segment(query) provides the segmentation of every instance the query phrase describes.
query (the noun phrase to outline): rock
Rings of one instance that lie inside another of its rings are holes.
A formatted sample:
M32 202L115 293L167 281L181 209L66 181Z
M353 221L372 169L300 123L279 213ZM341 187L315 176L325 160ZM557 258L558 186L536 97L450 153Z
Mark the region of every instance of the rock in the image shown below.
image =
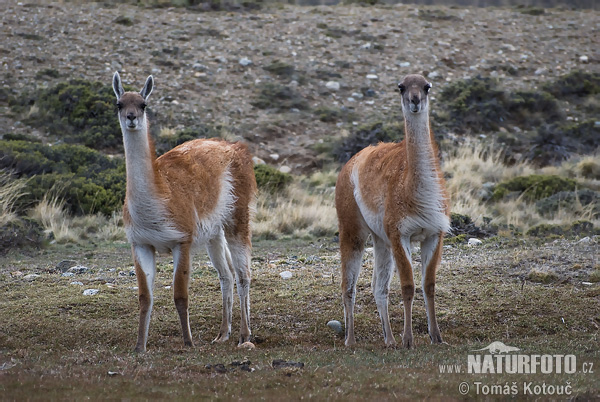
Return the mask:
M501 45L501 47L502 49L512 51L516 51L517 49L516 47L511 44L509 44L505 43Z
M279 158L279 154L275 153L271 154L268 156L275 161L277 161Z
M22 278L28 281L32 281L41 276L37 274L30 274L26 275Z
M291 168L288 166L284 166L286 165L279 167L279 171L283 173L288 174L291 172Z
M333 330L336 334L341 335L345 332L344 331L341 322L337 320L330 320L327 324L328 327Z
M340 83L335 81L328 81L325 86L329 89L333 91L338 91L340 88Z
M588 244L592 242L591 238L588 236L585 237L578 241L579 244Z
M67 277L71 277L75 275L73 272L65 272L60 276Z
M537 75L544 75L548 73L548 69L544 67L542 67L535 70L534 74Z
M478 246L482 244L482 241L478 239L474 238L470 238L468 241L468 245L471 246Z
M431 79L435 79L441 77L441 75L440 73L436 71L431 71L427 76L427 78Z
M99 293L100 290L98 289L87 289L83 291L83 295L88 296L93 296Z
M253 156L252 160L253 160L254 165L261 165L267 163L264 160L256 156Z
M81 274L85 273L89 271L89 268L88 268L84 266L78 265L68 269L68 272L75 274Z
M245 67L246 67L253 64L251 60L247 58L244 57L239 60L239 64Z
M293 275L291 271L285 270L287 271L280 272L280 277L285 280L290 279L291 279Z
M252 350L256 348L254 344L252 342L248 341L238 345L238 348L243 349Z
M584 64L589 62L589 60L588 56L584 55L583 55L579 57L579 61Z
M78 285L83 286L84 284L82 282L78 281L77 281L70 282L70 285Z
M68 269L77 265L77 262L72 260L63 260L56 265L55 269L61 272L66 272Z
M401 62L397 63L398 66L404 68L406 68L410 66L412 64L409 62Z
M304 367L304 363L300 362L290 361L286 361L281 359L277 359L272 361L272 367L275 369L289 367L293 367L302 368Z
M375 74L367 74L366 77L367 79L372 80L377 80L380 78Z

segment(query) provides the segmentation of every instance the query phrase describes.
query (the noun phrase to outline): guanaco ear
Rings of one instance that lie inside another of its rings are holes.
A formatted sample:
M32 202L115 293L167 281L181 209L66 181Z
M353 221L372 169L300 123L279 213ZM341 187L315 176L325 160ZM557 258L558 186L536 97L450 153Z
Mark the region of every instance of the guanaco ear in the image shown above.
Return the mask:
M112 82L113 89L118 100L123 95L124 91L120 77L119 73L115 72L113 76L113 84Z
M143 88L140 92L140 95L145 99L143 100L147 100L151 93L153 89L154 84L152 75L149 75L147 79L145 84Z

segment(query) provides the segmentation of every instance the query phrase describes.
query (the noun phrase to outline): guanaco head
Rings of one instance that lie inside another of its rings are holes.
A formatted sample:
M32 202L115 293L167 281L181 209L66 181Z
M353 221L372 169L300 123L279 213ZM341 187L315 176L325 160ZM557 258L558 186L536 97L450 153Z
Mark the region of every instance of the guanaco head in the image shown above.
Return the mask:
M428 113L428 93L432 85L423 76L415 74L407 75L398 85L401 94L402 102L402 107L404 115L407 116L411 113L413 114L424 113Z
M146 125L146 116L145 114L146 102L152 91L154 83L151 74L147 79L143 88L139 93L135 92L125 92L123 88L119 74L116 71L113 77L113 89L116 95L119 120L123 131L127 130L132 131L142 130Z

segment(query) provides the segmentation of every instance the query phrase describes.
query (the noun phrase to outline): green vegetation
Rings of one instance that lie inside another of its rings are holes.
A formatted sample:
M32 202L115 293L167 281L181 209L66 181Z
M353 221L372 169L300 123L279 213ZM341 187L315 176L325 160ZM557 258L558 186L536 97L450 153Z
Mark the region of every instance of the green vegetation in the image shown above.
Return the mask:
M557 80L544 86L544 89L559 99L575 97L582 97L600 94L600 73L596 72L587 72L579 70L575 70L558 78Z
M272 194L285 188L285 186L292 181L292 176L289 174L281 172L277 168L264 164L259 164L254 166L254 171L256 179L257 185L260 191L264 191Z
M292 109L304 110L309 109L309 104L299 93L290 87L275 83L269 82L258 84L255 99L250 103L254 106L260 109L273 109L279 111L289 111Z
M377 122L369 123L358 127L348 136L344 138L334 147L333 152L334 156L339 162L344 163L348 161L352 156L369 145L374 145L380 142L395 142L403 139L404 135L404 124L399 122L385 123L378 121Z
M34 127L40 127L53 137L63 142L82 144L88 147L100 150L122 150L122 137L121 130L116 118L115 96L111 87L98 82L94 82L79 79L66 82L62 82L53 87L28 94L23 94L18 98L13 100L11 106L18 113L25 115L24 122Z
M15 204L21 213L50 194L56 197L65 199L65 205L70 212L77 214L86 214L98 212L108 215L121 208L125 193L125 166L123 160L115 158L112 159L101 153L80 145L64 144L53 146L23 141L0 141L0 169L7 169L18 177L28 178L24 193Z
M495 188L491 200L497 201L505 197L512 192L517 193L525 201L530 202L539 200L553 195L562 191L571 191L575 190L577 183L573 179L565 178L555 175L531 175L527 176L521 176L499 183Z

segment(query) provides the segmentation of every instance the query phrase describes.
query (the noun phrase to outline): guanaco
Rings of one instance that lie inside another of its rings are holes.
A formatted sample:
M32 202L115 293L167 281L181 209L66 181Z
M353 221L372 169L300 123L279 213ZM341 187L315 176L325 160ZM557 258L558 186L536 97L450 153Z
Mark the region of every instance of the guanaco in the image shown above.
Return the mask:
M428 95L432 85L421 75L407 75L399 85L405 128L405 139L399 143L383 143L365 148L350 159L342 169L337 180L335 197L339 226L342 280L341 286L345 320L345 344L350 347L356 343L354 332L354 309L357 280L361 269L363 253L367 236L371 234L374 247L374 267L372 281L372 288L382 325L385 344L389 346L395 345L388 314L388 299L389 289L395 265L399 273L404 311L404 331L402 343L405 348L413 348L412 317L412 306L415 290L411 259L411 242L421 242L421 257L422 287L425 298L429 333L432 343L441 343L442 339L436 318L434 299L436 271L441 261L443 236L449 229L449 203L438 159L438 149L429 125L429 104Z
M155 253L172 252L174 268L173 281L173 298L180 319L185 346L193 346L188 309L188 292L191 267L191 253L205 245L211 261L218 273L223 299L221 328L214 342L224 342L229 338L231 331L234 277L236 281L241 308L240 344L250 341L250 298L251 213L256 191L256 183L251 156L245 145L212 139L192 140L178 146L157 158L149 129L149 124L145 109L154 85L154 78L149 75L141 92L125 92L118 72L113 75L113 89L117 98L118 115L123 137L126 166L126 195L123 210L123 216L127 237L131 245L138 285L139 307L139 327L135 351L142 352L146 350L151 312L153 305L153 290L156 273Z

